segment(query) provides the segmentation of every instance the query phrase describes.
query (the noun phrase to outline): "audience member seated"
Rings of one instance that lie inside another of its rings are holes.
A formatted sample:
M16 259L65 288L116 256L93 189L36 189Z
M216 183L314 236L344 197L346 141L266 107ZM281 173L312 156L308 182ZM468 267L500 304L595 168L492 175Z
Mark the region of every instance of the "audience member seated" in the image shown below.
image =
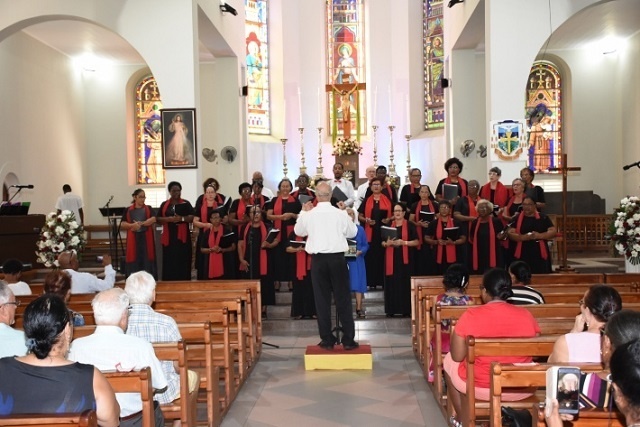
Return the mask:
M512 286L513 296L508 299L509 303L516 305L545 304L544 296L540 292L529 286L531 282L532 274L530 269L527 263L523 261L514 261L509 267L509 271L514 285Z
M29 353L25 356L15 358L11 357L0 359L0 395L4 401L0 408L0 415L35 413L48 414L64 412L80 412L91 409L96 410L99 425L103 427L118 426L119 407L112 389L108 382L99 370L89 364L75 363L66 358L72 337L69 313L63 301L55 295L43 295L31 302L26 308L24 314L24 325Z
M44 293L58 295L67 305L71 295L71 276L66 271L58 270L53 270L45 277L44 284ZM85 321L83 315L74 311L69 308L73 321L73 326L85 326Z
M25 337L22 331L16 330L11 327L15 322L15 317L16 307L20 304L6 283L0 282L0 344L0 357L17 356L23 356L28 352L25 343Z
M462 264L459 263L450 265L443 276L443 284L445 292L436 297L436 304L444 306L461 306L474 304L473 298L466 294L466 290L469 282L469 274L468 269ZM450 351L450 319L442 319L441 349L444 354ZM434 368L434 357L431 357L431 365L429 369L429 381L432 382L434 378L433 370ZM435 347L435 336L433 336L431 342L431 352Z
M615 405L625 418L625 424L630 427L640 425L640 339L635 339L616 348L611 357L610 364L612 386ZM547 406L546 417L547 427L563 427L563 420L571 420L571 415L560 415L558 411L558 403L555 399Z
M153 388L160 391L167 387L167 381L164 375L161 364L155 355L153 347L147 340L130 335L124 335L128 325L129 298L125 291L119 288L113 288L98 293L92 302L92 306L96 325L95 332L88 336L74 340L69 356L71 360L92 364L102 371L125 371L137 370L148 366L151 368ZM139 393L117 393L116 397L120 406L120 427L126 427L139 426L142 418L142 401ZM155 425L164 426L164 418L160 409L159 405L155 405Z
M31 295L32 292L29 286L26 282L20 280L23 268L23 264L17 259L7 259L4 263L2 267L4 275L4 281L8 284L14 295L18 296L23 295Z
M590 287L585 293L583 299L579 300L581 314L577 315L574 326L570 332L560 337L554 345L553 351L548 360L549 363L601 363L600 344L601 340L600 334L605 324L613 314L622 308L621 298L616 288L599 284Z
M512 296L512 283L508 272L502 269L491 269L484 274L481 289L481 297L484 305L468 308L458 321L451 335L451 350L443 362L447 387L447 394L457 415L450 414L450 424L468 426L467 378L466 359L467 348L465 341L467 336L504 338L515 337L527 338L539 335L540 328L532 314L524 308L508 304L506 300ZM502 363L531 363L532 357L508 357L477 357L475 361L475 399L489 401L489 374L491 362L496 361ZM515 401L523 399L531 395L524 393L503 393L502 401Z
M65 251L58 258L59 267L64 270L70 275L72 280L71 289L71 294L84 293L88 293L99 292L113 287L115 282L116 273L111 264L111 258L108 254L103 256L103 262L105 279L101 279L90 273L84 272L78 272L79 264L76 253L72 251Z
M177 323L171 317L154 311L151 306L155 300L155 295L156 282L150 273L143 271L139 271L129 276L126 281L125 291L129 297L129 318L126 334L141 338L152 343L176 342L182 339ZM163 371L167 380L167 390L154 396L159 403L166 404L171 402L180 397L180 378L175 369L172 361L161 361ZM194 372L189 370L189 391L192 392L197 387L198 375Z

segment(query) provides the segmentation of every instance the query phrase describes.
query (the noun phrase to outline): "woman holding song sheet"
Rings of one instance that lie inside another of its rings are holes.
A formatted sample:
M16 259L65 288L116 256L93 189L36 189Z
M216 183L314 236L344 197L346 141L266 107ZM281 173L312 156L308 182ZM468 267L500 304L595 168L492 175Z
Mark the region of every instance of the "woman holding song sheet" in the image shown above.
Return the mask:
M416 233L420 244L416 247L414 273L415 276L436 275L436 268L434 260L434 256L431 245L425 244L424 239L424 234L430 223L434 220L437 213L438 204L431 199L431 193L428 185L422 185L419 191L420 200L411 206L409 220L416 228Z

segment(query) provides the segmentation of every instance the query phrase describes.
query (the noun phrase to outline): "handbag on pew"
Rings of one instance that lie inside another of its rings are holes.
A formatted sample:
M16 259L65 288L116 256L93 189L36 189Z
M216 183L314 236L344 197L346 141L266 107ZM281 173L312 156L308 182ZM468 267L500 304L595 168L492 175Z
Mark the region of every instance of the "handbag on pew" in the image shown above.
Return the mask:
M528 410L524 409L515 409L511 407L507 406L501 406L502 422L503 427L532 427L532 418L531 414Z

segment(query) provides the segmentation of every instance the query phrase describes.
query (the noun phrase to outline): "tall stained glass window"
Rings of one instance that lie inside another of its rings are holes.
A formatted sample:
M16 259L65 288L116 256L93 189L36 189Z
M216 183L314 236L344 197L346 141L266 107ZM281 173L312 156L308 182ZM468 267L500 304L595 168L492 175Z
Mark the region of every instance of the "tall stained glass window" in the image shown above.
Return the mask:
M162 131L160 111L163 106L154 76L146 76L137 85L135 91L136 137L136 148L137 184L164 184L166 179L162 165Z
M444 92L442 84L444 61L443 26L443 0L423 0L423 34L424 76L425 129L436 129L444 127L444 118L445 114L444 103Z
M532 66L527 83L525 113L529 145L528 160L528 166L537 173L549 173L549 168L561 166L562 144L562 108L561 77L559 71L552 63L545 61L536 61Z
M254 134L271 134L269 87L268 11L268 0L245 0L245 21L246 65L248 91L247 95L248 113L248 132Z
M366 74L364 40L364 0L327 0L327 77L328 83L325 89L329 97L328 102L331 134L335 137L340 136L345 136L345 128L348 136L359 141L360 134L366 134L366 102L365 93L366 85L365 80Z

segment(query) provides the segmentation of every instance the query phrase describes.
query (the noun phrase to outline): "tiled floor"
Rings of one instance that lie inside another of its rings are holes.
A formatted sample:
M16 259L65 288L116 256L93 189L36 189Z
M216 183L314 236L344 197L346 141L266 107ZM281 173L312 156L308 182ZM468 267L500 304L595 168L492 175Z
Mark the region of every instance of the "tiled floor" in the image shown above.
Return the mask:
M304 354L306 346L318 344L319 338L313 333L289 333L280 335L273 333L263 338L264 342L279 345L279 350L263 344L263 354L223 421L222 427L241 426L420 426L446 427L445 422L434 400L410 346L410 334L403 331L391 332L387 330L383 332L367 330L359 332L356 338L359 342L371 344L374 361L372 371L304 371Z

